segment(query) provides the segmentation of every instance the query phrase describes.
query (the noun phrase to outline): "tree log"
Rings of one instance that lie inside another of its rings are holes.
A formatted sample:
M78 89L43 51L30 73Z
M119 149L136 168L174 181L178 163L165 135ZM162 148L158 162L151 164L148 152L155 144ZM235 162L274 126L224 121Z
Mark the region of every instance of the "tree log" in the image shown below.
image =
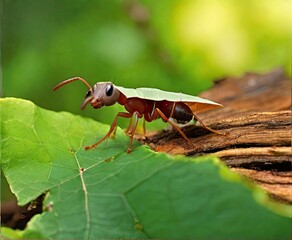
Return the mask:
M145 141L153 150L166 152L170 154L183 154L189 156L198 156L208 154L215 154L233 170L243 175L256 182L271 195L274 199L285 203L292 204L292 179L291 162L292 158L291 141L292 112L291 111L291 81L280 68L266 74L248 73L243 76L238 78L232 77L216 81L213 88L201 94L200 97L206 98L222 104L226 107L213 110L198 115L206 125L223 133L225 135L214 134L198 125L189 125L182 128L193 144L191 147L176 131L165 131L153 136L147 137Z

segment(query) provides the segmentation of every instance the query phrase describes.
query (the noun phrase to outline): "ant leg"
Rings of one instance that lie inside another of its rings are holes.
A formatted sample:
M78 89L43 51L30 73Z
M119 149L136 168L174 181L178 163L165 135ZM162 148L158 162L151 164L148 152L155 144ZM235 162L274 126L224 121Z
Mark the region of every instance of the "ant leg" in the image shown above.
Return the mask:
M134 112L133 115L135 119L134 122L133 126L131 130L131 133L130 142L128 146L127 153L130 153L131 151L131 147L133 142L133 138L136 130L139 118L139 116L137 112Z
M145 139L146 133L146 121L144 117L143 120L143 135Z
M133 127L134 128L132 123L133 119L132 117L131 120L126 130L125 129L125 133L128 135L131 135L133 131ZM145 122L146 124L145 118L143 118L143 135L145 138L146 132L146 127ZM136 127L135 128L136 130Z
M89 146L84 146L85 150L89 150L94 148L100 144L102 142L109 137L110 137L111 133L115 130L117 125L117 121L119 117L130 118L131 118L133 114L124 112L119 112L116 116L107 134L100 140L96 143Z
M132 126L132 122L133 118L132 117L127 128L125 131L125 132L127 135L131 132Z
M116 134L117 127L117 125L111 134L110 137L113 138L114 138Z
M224 133L222 133L209 127L205 125L201 119L194 113L193 114L195 119L199 121L199 122L202 126L204 128L214 133L221 135L227 135Z
M161 118L166 122L170 123L182 136L188 143L189 144L193 146L192 142L191 142L179 127L174 123L167 118L160 109L156 108L155 111L157 111Z

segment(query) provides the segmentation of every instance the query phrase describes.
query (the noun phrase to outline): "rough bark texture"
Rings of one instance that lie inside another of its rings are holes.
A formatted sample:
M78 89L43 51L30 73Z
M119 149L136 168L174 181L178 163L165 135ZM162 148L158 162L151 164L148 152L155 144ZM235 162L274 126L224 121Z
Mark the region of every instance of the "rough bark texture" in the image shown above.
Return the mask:
M206 130L198 125L190 125L182 128L194 146L190 146L176 131L167 131L148 138L144 141L151 146L153 150L167 152L171 154L182 154L190 156L195 156L209 154L214 154L218 156L233 170L255 181L267 191L274 198L280 201L291 204L292 202L292 179L291 162L292 158L291 147L291 129L292 123L291 100L291 81L282 70L278 69L266 74L247 73L243 77L235 78L228 78L217 81L213 88L201 94L200 97L206 98L223 104L224 108L214 110L203 113L199 116L204 122L208 126L225 134L221 135L215 134Z

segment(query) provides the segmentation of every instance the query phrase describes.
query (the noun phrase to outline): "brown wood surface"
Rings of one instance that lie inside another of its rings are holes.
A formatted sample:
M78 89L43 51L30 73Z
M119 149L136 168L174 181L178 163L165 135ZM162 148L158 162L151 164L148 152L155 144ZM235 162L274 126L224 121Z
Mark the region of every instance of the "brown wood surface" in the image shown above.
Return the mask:
M274 198L280 201L287 203L292 204L292 175L291 166L292 154L291 150L292 124L291 99L291 81L280 68L266 74L248 73L241 77L226 78L216 82L213 88L201 94L200 97L206 98L214 101L223 104L224 108L214 110L203 113L199 115L206 125L225 134L221 135L215 134L206 130L199 125L189 125L182 128L194 146L189 145L176 131L165 131L159 134L146 138L145 143L149 144L153 150L166 152L170 154L183 154L189 156L196 156L208 154L215 154L233 170L243 175L256 182Z

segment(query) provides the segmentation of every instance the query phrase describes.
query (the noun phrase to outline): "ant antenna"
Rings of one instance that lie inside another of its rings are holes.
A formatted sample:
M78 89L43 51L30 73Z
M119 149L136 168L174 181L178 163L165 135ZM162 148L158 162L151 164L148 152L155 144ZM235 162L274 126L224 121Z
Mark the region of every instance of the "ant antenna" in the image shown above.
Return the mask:
M60 83L53 88L53 92L54 91L67 84L71 82L79 80L83 82L83 83L90 89L88 90L92 92L92 88L86 80L80 77L74 77L69 79L68 79Z

